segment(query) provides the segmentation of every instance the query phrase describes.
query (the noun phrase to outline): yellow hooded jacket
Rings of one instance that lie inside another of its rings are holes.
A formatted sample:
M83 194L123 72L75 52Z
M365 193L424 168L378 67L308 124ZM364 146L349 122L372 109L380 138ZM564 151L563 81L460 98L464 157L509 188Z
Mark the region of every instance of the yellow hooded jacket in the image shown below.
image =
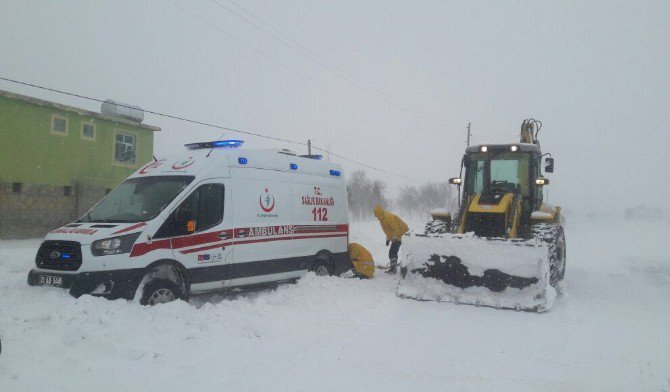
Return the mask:
M374 275L375 270L374 263L372 256L368 250L361 245L357 243L350 243L348 249L352 263L353 263L356 271L357 272L371 279Z
M401 219L396 215L384 210L380 205L376 205L374 210L374 214L379 220L382 228L387 237L387 240L401 240L401 237L408 232L409 229L407 224Z

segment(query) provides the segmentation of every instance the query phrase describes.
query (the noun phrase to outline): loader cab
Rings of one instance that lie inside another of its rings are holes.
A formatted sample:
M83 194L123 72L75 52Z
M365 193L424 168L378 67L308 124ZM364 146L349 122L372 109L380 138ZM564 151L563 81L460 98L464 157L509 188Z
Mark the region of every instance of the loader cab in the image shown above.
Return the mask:
M462 205L470 205L470 219L464 223L463 231L474 231L478 235L489 237L502 237L508 235L511 224L511 216L516 200L520 200L521 209L516 229L523 231L528 226L531 212L538 209L542 203L542 187L536 185L536 179L541 178L541 153L538 145L526 143L518 144L492 145L481 145L468 147L462 163L466 173L463 179L463 196Z

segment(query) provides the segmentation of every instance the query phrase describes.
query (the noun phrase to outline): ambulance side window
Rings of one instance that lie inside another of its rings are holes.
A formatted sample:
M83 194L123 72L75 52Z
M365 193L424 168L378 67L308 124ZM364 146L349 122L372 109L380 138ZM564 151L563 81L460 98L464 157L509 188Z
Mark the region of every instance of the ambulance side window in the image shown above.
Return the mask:
M189 234L186 229L186 220L195 220L195 233L200 232L216 226L222 222L224 211L224 194L225 190L223 184L206 184L199 187L190 194L170 215L170 216L156 234L154 238L161 238L185 235Z
M198 214L196 220L196 231L202 231L216 226L222 222L224 210L224 186L221 184L207 184L198 188L199 192L199 205Z

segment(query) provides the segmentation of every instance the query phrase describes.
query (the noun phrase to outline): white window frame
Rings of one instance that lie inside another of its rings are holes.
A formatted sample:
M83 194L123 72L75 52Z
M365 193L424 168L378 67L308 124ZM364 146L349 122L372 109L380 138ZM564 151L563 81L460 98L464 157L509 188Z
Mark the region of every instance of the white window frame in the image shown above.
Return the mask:
M81 121L80 130L80 136L82 140L91 141L95 141L96 139L96 134L97 132L95 123L91 121ZM93 135L94 136L90 137L84 135L84 126L86 125L90 125L93 129Z
M51 118L50 127L50 133L55 135L64 136L68 136L69 130L69 118L65 116L57 114L52 114ZM65 131L63 132L54 130L56 119L64 120L65 122Z
M138 159L139 159L138 154L139 149L138 148L139 143L138 142L138 133L134 132L122 130L115 130L114 135L113 141L112 156L112 164L115 166L127 167L132 168L137 167ZM116 146L117 140L116 142L117 135L130 136L134 138L135 158L135 162L131 163L121 162L116 159Z

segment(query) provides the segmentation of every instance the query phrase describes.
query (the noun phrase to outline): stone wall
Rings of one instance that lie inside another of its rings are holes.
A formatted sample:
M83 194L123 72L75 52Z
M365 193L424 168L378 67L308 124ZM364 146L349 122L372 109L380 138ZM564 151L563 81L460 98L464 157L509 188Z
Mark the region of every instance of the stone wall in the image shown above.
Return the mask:
M19 191L13 183L0 182L0 239L38 238L53 230L77 219L85 213L106 194L107 189L98 187L93 187L82 184L75 184L67 189L63 186L56 186L22 183Z

